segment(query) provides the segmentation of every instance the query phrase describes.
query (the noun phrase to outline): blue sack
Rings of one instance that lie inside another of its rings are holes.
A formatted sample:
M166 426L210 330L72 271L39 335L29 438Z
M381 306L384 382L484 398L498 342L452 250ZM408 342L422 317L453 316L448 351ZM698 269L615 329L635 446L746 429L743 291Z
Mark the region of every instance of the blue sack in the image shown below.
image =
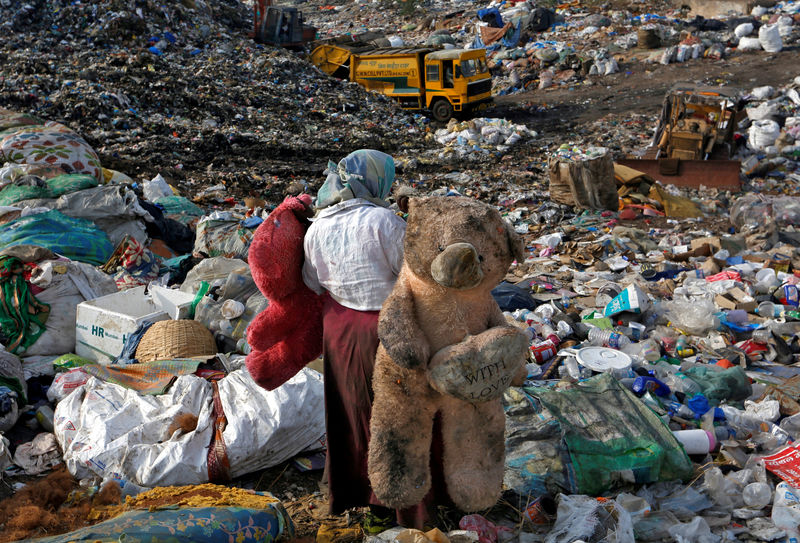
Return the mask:
M83 219L69 217L55 210L19 218L9 222L0 231L0 249L18 245L33 245L46 248L69 259L98 266L106 263L115 249L106 234L90 221Z

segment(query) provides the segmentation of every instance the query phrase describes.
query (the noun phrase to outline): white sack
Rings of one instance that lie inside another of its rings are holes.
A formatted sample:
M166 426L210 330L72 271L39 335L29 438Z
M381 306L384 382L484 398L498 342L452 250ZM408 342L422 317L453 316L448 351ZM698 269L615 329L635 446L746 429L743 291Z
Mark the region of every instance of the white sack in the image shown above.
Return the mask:
M31 283L45 290L35 296L39 301L50 305L50 313L45 326L45 332L22 354L25 365L25 357L54 355L58 356L75 351L75 332L77 305L85 301L116 292L117 288L112 278L89 264L73 261L45 261L38 266L31 278Z
M70 473L79 478L96 474L104 479L113 478L142 487L196 484L208 481L207 453L213 432L212 409L213 389L206 380L193 375L185 375L178 378L165 394L157 396L141 395L134 391L93 378L59 403L54 418L56 436L64 452L64 460ZM270 392L257 386L244 369L233 372L217 384L228 423L223 435L233 477L276 465L322 442L324 431L323 381L320 374L306 368L275 391ZM165 435L176 415L190 412L198 416L197 430L174 437Z

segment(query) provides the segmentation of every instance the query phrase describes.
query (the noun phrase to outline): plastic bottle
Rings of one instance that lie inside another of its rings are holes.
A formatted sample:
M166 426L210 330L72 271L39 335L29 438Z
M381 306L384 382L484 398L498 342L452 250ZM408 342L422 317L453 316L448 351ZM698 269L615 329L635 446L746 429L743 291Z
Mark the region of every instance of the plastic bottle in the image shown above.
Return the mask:
M779 304L775 304L772 302L766 301L760 303L755 312L760 316L767 318L771 318L780 316L785 310L784 306Z
M755 343L764 345L769 343L772 338L772 334L770 328L759 328L761 329L754 330L752 334L752 341Z
M676 375L678 382L678 389L689 397L692 397L698 394L702 393L702 389L698 384L683 373L678 372Z
M515 319L519 321L528 323L533 322L539 322L540 320L537 314L530 310L526 309L522 309L514 312Z
M535 309L535 313L538 317L537 321L538 320L546 322L550 322L553 317L555 313L555 308L548 304L542 304Z
M738 438L742 437L745 438L749 435L753 435L765 432L774 436L778 441L778 445L785 445L790 439L789 434L782 428L772 423L748 414L731 406L725 405L720 408L724 414L728 426L732 427L736 432Z
M678 441L683 445L687 454L705 454L714 450L717 444L715 435L708 431L699 429L674 431L673 434Z
M744 488L742 497L746 506L756 509L760 509L769 504L772 499L772 491L769 485L762 482L755 482L749 484Z
M630 339L623 335L609 330L604 330L595 327L589 331L588 338L589 342L596 345L602 345L616 349L620 349L625 347L631 343Z
M696 418L696 414L688 407L678 402L670 402L668 406L669 413L673 416L677 416L688 420L692 420Z
M567 374L572 380L576 381L580 380L581 376L580 369L578 365L577 360L572 356L567 356L564 361L564 365L566 369Z
M796 489L783 481L776 486L774 503L772 509L772 513L771 517L776 527L783 529L787 532L787 543L798 543L800 540L800 497Z

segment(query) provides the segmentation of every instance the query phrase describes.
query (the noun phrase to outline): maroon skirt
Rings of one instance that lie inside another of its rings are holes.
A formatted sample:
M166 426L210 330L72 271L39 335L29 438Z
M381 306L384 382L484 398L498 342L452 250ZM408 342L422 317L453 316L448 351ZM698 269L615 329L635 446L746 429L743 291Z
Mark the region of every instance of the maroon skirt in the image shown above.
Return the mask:
M350 508L381 504L372 491L367 472L368 447L370 434L369 425L373 398L372 378L378 344L377 329L379 311L359 311L346 308L327 295L323 311L323 346L327 444L328 448L326 463L330 496L330 514L340 514ZM421 504L397 511L397 518L400 525L421 529L430 522L435 504L449 504L443 476L441 434L438 415L435 420L431 454L432 488Z

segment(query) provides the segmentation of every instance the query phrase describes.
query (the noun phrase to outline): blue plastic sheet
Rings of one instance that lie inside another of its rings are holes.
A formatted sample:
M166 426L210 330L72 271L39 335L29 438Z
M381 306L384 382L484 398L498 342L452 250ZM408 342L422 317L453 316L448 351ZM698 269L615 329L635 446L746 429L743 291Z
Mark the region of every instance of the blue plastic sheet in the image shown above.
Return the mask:
M102 265L111 257L114 248L106 234L90 221L83 219L69 217L55 210L19 218L7 223L0 231L0 249L23 244L41 246L70 259L95 265Z

